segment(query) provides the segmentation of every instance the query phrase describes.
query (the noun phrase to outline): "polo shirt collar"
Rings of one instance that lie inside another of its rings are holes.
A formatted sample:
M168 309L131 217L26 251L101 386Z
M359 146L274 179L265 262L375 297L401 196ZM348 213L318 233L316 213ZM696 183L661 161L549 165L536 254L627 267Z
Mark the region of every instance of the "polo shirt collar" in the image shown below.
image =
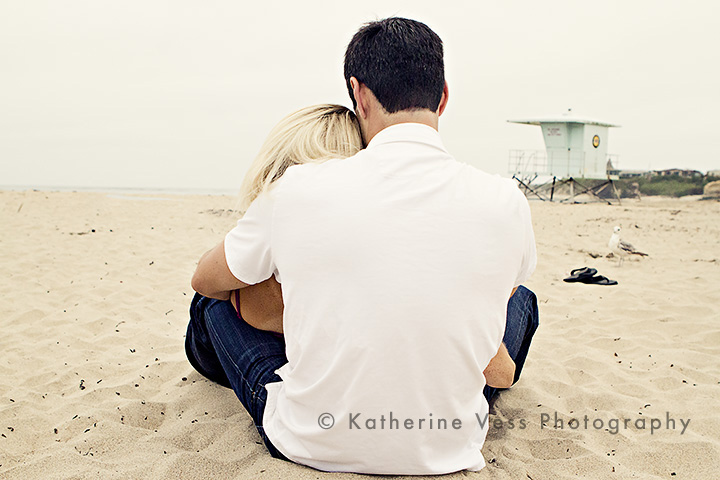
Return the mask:
M366 147L372 148L380 145L399 142L409 142L426 144L446 152L440 136L437 130L427 125L418 123L401 123L387 127L376 134Z

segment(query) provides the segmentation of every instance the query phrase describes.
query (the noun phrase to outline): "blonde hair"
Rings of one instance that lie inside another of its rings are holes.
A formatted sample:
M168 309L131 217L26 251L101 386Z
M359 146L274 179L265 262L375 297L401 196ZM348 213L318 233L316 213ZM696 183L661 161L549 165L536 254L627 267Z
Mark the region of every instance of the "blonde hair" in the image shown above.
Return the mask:
M353 112L344 106L329 104L320 104L299 110L287 116L274 127L265 141L243 180L240 192L240 211L245 212L255 198L270 187L290 166L308 163L320 163L331 159L346 158L353 155L363 148L359 122Z

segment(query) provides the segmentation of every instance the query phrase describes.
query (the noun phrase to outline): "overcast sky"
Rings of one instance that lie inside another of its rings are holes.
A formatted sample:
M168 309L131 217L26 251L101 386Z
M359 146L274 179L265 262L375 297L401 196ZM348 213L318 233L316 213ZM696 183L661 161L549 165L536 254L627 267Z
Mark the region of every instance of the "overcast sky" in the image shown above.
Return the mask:
M350 105L342 74L342 58L347 42L362 23L394 14L424 21L444 39L450 102L439 127L447 149L459 160L493 173L507 175L509 149L544 149L540 127L506 123L507 119L559 114L572 107L573 113L623 125L609 132L608 152L618 154L621 168L671 168L720 169L720 53L720 2L633 0L582 2L575 0L440 2L436 0L343 2L333 0L241 2L234 0L85 0L72 1L0 0L0 185L157 188L236 190L246 169L272 126L289 112L310 104L328 102Z

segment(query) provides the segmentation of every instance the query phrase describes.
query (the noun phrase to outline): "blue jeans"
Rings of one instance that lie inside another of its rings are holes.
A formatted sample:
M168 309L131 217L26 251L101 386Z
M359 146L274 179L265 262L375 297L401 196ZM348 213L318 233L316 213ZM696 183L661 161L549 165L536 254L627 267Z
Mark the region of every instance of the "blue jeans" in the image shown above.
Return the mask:
M188 360L197 371L209 379L233 390L242 404L249 413L266 447L273 457L287 460L271 443L263 429L263 415L267 397L266 384L282 381L275 371L287 362L285 351L285 343L281 335L256 329L238 317L237 313L230 301L222 301L208 298L196 293L190 306L190 320L186 336L185 349Z
M275 371L287 362L283 337L277 334L256 329L239 318L231 302L212 299L196 294L192 301L190 309L190 320L187 331L185 347L188 360L197 371L209 379L233 390L251 416L258 431L272 457L288 460L271 444L263 429L263 415L267 397L266 384L282 381ZM532 338L538 326L538 313L536 295L521 285L508 303L506 328L503 340L516 365L514 382L518 380L528 352ZM486 386L483 393L489 402L500 389Z

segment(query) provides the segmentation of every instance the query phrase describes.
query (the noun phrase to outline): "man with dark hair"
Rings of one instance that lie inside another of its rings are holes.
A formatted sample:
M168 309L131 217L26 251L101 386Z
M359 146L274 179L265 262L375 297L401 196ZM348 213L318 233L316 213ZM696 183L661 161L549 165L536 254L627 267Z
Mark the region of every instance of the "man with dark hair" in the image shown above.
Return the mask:
M384 20L367 24L356 33L346 50L344 72L348 90L354 107L358 107L354 96L352 78L356 78L356 83L365 84L374 94L387 113L395 113L402 110L425 109L436 112L441 101L445 84L442 40L428 27L422 23L402 18L389 18Z
M200 259L192 286L204 296L227 300L228 292L276 276L282 284L284 340L227 317L234 312L228 302L194 301L186 346L190 362L212 379L212 368L223 370L217 378L231 384L251 415L271 454L323 470L383 474L441 474L465 469L480 470L485 464L480 450L488 430L488 402L499 388L509 388L519 377L538 321L536 297L522 285L535 269L536 253L528 203L512 181L487 174L455 160L444 148L436 128L448 101L441 39L424 23L402 18L390 18L366 24L351 40L345 56L345 77L367 148L352 157L318 164L290 167L269 193L259 196L221 244Z

